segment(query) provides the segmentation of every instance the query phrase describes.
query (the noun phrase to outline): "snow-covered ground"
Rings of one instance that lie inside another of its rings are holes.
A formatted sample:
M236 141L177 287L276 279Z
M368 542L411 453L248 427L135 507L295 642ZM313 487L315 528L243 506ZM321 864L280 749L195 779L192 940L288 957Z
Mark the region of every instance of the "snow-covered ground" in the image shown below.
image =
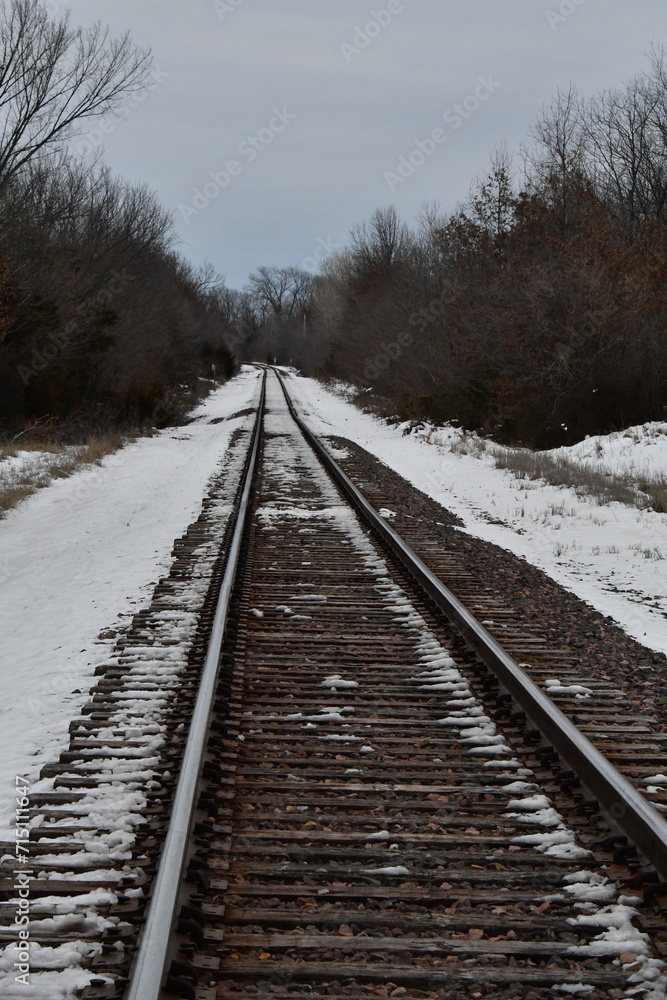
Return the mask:
M101 465L78 472L34 494L0 522L0 746L0 840L12 839L9 824L15 809L15 775L26 775L33 781L44 763L55 761L68 742L68 726L87 699L95 668L106 659L115 640L99 636L129 624L133 614L150 603L153 587L169 568L173 543L198 516L207 483L221 463L232 434L247 418L224 419L252 404L257 393L259 372L245 368L238 377L210 395L195 412L195 420L183 428L169 429L139 440L103 460Z
M628 475L638 480L661 476L667 478L667 422L653 422L632 427L603 436L591 436L569 448L554 449L550 454L583 464L597 471L606 472L616 475Z
M477 457L451 451L462 439L456 428L443 428L429 435L404 434L405 425L390 425L358 408L314 380L294 376L288 381L303 414L315 433L349 437L462 519L469 534L494 542L531 562L604 614L615 619L627 633L653 649L667 654L667 516L616 502L600 505L595 498L578 496L573 489L517 479L508 471L495 469L493 456L482 453ZM614 473L640 476L646 471L667 474L667 424L650 424L600 438L593 438L551 454L599 466Z

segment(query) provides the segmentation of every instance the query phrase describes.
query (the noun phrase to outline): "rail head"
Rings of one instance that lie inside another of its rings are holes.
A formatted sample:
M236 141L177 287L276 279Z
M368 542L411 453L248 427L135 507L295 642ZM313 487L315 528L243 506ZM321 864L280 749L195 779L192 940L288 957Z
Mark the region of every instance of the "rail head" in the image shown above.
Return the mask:
M163 992L170 950L170 941L176 921L181 886L187 859L199 780L205 754L210 720L220 669L220 657L230 600L237 572L243 532L250 507L251 488L258 458L266 394L266 372L264 370L256 419L240 488L240 498L235 516L235 521L209 642L173 802L169 827L152 891L145 924L139 939L137 951L130 974L125 1000L158 1000Z
M533 681L523 669L474 616L432 572L412 549L370 504L299 415L290 397L281 373L276 372L291 414L306 439L346 496L395 557L421 585L441 611L456 624L466 640L485 664L492 671L548 742L577 774L582 783L597 800L612 825L619 829L667 881L667 823L663 817Z

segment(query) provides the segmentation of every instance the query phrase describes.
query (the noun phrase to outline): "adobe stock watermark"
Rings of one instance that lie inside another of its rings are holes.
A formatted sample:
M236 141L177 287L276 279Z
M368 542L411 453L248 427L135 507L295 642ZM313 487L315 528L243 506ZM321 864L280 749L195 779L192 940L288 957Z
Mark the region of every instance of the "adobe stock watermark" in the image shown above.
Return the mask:
M558 26L568 20L587 0L562 0L557 9L550 8L545 12L545 16L553 32Z
M28 385L31 380L53 363L68 346L80 331L86 314L93 308L108 305L127 288L130 283L136 279L124 268L122 272L114 269L109 280L100 291L89 297L77 308L76 315L80 318L69 321L61 330L51 331L47 338L47 342L38 349L33 348L30 365L18 365L17 371L24 384Z
M396 169L384 171L384 179L392 193L414 175L417 170L447 142L451 134L459 130L502 85L501 81L496 81L492 75L479 76L477 86L464 100L453 105L443 113L442 118L447 128L437 127L424 139L417 139L409 153L400 156Z
M336 251L343 248L343 244L335 242L329 235L324 239L319 236L312 256L306 257L301 265L301 269L314 274L318 272L323 261L330 255Z
M188 224L203 211L230 186L232 179L241 175L245 166L253 163L262 152L272 145L278 135L284 132L297 117L285 107L281 109L275 108L269 123L254 135L246 137L236 148L236 159L230 159L221 170L210 172L208 181L200 187L194 188L190 203L179 203L178 210L184 222Z
M105 137L113 133L118 126L119 120L127 122L136 108L146 100L151 92L160 86L170 75L166 72L156 68L151 71L148 84L141 89L129 95L115 110L112 117L102 120L98 127L77 142L73 151L80 156L85 156L97 151L103 146Z
M232 13L246 1L244 0L213 0L213 6L220 20L223 21L228 13Z
M35 875L30 865L29 847L30 791L30 783L25 777L17 775L15 779L15 818L14 822L15 840L15 867L13 872L15 879L14 888L17 898L15 922L18 928L16 941L13 946L16 959L13 964L15 983L29 987L31 966L30 959L30 923L31 915L30 880Z
M404 331L393 340L381 343L381 351L378 352L373 359L368 361L364 368L364 377L367 381L371 381L377 378L382 372L387 370L393 361L397 360L402 356L404 352L412 346L414 339L413 334Z
M340 49L347 65L351 64L354 57L365 51L374 39L378 37L393 21L396 16L402 14L406 8L403 0L388 0L386 6L377 10L373 9L369 13L369 20L362 25L357 25L351 42L340 42ZM408 0L411 4L413 0Z
M408 321L411 328L417 328L417 332L424 332L432 321L440 317L444 314L446 307L454 301L454 297L449 289L444 289L439 296L432 297L427 304L411 314Z
M389 368L392 362L398 360L414 343L414 333L405 331L392 340L381 344L381 349L372 360L368 361L364 368L364 376L367 381L372 381ZM447 305L453 301L453 297L449 289L444 289L439 296L433 297L426 305L411 313L408 319L408 327L419 332L424 332L433 320L443 315Z

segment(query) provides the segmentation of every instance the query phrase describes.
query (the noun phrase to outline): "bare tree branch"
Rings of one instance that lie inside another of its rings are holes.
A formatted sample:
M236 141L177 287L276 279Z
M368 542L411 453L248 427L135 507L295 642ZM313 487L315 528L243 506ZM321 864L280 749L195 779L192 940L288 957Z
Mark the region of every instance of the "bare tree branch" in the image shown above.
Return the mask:
M128 34L115 39L98 22L89 28L72 28L67 14L58 19L51 19L43 0L4 0L0 9L0 185L5 183L27 163L40 154L59 148L85 126L87 120L113 111L124 97L145 85L151 66L151 54L134 46Z

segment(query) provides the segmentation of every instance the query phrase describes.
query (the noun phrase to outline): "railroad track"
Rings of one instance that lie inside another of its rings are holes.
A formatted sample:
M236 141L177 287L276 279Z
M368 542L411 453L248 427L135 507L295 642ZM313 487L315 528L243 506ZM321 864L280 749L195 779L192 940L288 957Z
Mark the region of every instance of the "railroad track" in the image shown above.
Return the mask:
M667 929L661 905L667 894L667 826L648 800L665 806L663 793L635 790L666 763L664 736L630 709L619 692L587 680L486 594L469 594L506 638L512 657L410 555L383 520L377 537L340 491L351 487L339 470L333 480L290 413L286 390L273 372L266 372L266 415L238 441L223 482L213 489L200 521L183 544L158 606L136 628L106 671L85 715L72 726L72 747L48 774L56 788L33 797L32 861L46 876L32 882L36 970L48 966L48 948L78 947L95 977L78 996L142 1000L177 995L201 999L315 996L501 997L506 998L659 996ZM188 593L208 593L199 627L184 659L180 632L191 626ZM0 912L10 917L18 903L9 880L0 881ZM239 510L249 505L245 526L221 500L234 482ZM437 566L465 589L461 567ZM125 831L115 830L113 809L126 811ZM65 921L49 921L58 896ZM513 658L531 661L528 680ZM256 476L244 480L255 448ZM73 870L82 891L73 896Z

